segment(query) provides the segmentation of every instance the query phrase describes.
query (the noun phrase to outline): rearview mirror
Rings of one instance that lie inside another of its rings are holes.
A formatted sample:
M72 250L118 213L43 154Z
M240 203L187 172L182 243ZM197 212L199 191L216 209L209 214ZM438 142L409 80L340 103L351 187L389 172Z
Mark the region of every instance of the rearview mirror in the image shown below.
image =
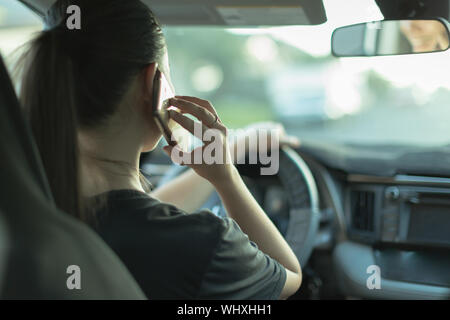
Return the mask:
M332 37L332 52L334 56L341 57L370 56L399 55L417 53L423 53L444 51L449 48L449 32L445 23L436 19L434 20L387 20L364 23L341 27L334 30Z

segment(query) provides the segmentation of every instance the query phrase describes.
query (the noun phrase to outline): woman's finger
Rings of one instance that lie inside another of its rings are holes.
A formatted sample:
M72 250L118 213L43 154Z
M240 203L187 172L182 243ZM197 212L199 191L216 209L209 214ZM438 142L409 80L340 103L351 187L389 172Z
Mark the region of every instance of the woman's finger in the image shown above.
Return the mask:
M290 146L296 148L300 146L300 141L297 137L291 136L282 136L280 139L280 145L285 145Z
M209 101L201 99L196 97L186 96L175 96L175 98L177 98L192 102L193 103L197 104L205 108L209 111L215 116L216 116L220 119L217 112L213 106Z
M190 114L194 116L204 124L208 126L214 125L216 121L216 116L209 111L205 108L192 102L182 99L172 98L169 104L177 108L184 113Z
M189 118L178 112L173 110L169 110L169 117L179 124L189 132L199 139L203 141L203 134L208 128L200 122L197 122ZM200 130L196 130L196 126L201 126L201 129L199 133L198 131Z

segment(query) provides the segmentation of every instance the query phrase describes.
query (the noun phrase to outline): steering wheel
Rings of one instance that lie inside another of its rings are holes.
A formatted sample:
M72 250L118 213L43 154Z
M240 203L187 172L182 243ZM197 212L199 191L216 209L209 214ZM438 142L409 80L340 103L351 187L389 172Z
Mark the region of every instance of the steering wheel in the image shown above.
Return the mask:
M281 232L299 260L302 267L306 265L314 247L315 240L319 225L319 203L317 186L309 168L299 154L289 147L283 145L280 150L278 177L284 192L287 196L288 206L288 214L285 222L286 228L279 228ZM217 193L215 191L202 207L210 210L215 214L221 217L226 216L226 211ZM165 175L161 180L159 184L163 184L173 179L188 168L174 165ZM242 168L243 165L238 165L238 169ZM279 220L276 224L280 225ZM270 217L274 221L274 217Z

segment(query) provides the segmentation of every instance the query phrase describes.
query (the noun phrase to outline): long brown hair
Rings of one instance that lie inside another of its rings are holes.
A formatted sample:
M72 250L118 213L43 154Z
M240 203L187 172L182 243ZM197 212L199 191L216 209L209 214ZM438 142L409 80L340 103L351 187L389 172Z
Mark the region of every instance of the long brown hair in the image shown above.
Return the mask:
M78 129L98 126L115 112L118 104L131 84L132 79L140 73L146 65L161 60L165 52L165 41L162 31L151 10L139 0L59 0L50 9L45 18L46 29L31 41L28 48L20 60L22 68L22 76L20 88L20 98L26 115L31 125L53 194L57 206L66 212L85 220L80 188ZM81 29L70 30L66 27L67 9L71 5L77 5L81 10Z

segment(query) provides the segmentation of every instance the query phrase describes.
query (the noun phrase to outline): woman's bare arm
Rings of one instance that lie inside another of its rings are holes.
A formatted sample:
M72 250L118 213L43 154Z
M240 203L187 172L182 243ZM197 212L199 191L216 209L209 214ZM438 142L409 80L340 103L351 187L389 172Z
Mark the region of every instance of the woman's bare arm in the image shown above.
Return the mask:
M152 191L150 195L162 202L165 202L173 205L187 212L191 213L200 209L203 204L208 200L215 188L205 179L196 174L192 169L188 169L187 171L165 184Z

